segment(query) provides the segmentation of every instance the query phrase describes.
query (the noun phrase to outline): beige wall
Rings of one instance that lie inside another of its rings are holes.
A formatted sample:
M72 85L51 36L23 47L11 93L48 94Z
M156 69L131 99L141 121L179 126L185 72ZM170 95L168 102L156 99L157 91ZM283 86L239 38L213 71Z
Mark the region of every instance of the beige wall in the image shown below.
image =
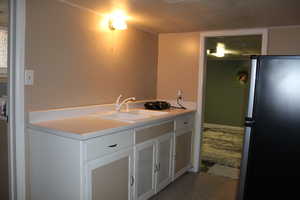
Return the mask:
M158 68L157 95L158 98L169 99L175 99L179 88L183 91L185 100L191 101L195 101L197 98L197 93L198 67L200 35L199 32L194 32L190 33L159 34L159 45Z
M125 31L107 32L100 30L98 26L100 18L92 13L51 0L27 0L26 62L26 68L35 70L35 85L26 87L26 104L29 111L45 109L84 105L112 103L120 93L126 96L135 96L141 99L151 99L155 97L169 99L175 99L178 89L183 90L185 99L193 101L197 99L198 66L199 52L199 32L166 34L155 35L131 28ZM300 54L300 27L289 27L287 28L270 28L268 54Z
M300 55L300 26L296 27L278 28L274 28L270 29L269 33L268 54L273 55Z
M89 12L63 4L53 0L27 0L26 53L26 68L35 70L35 82L33 86L26 86L26 104L29 111L44 109L96 104L110 103L114 102L118 95L122 93L125 96L135 96L139 99L152 99L156 97L157 64L158 46L158 36L131 28L125 31L106 32L100 29L98 25L100 21L99 16Z
M192 33L185 33L163 34L159 34L159 45L158 68L158 74L157 93L159 98L172 99L176 98L176 92L179 88L183 90L185 99L188 100L196 100L197 98L198 60L200 40L200 32L194 32ZM300 55L300 26L298 27L272 28L269 32L268 54L289 55Z

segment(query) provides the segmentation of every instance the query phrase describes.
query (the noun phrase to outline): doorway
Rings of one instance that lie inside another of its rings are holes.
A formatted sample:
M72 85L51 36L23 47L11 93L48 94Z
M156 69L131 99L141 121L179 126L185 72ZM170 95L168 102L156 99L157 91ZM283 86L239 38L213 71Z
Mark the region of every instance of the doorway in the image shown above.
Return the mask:
M201 154L203 146L202 145L203 136L205 120L205 106L206 104L205 99L206 91L207 67L208 55L207 57L208 52L208 48L211 50L210 53L215 54L217 50L217 45L215 44L214 48L206 46L206 40L209 38L213 38L218 39L223 37L224 38L234 36L252 36L254 35L261 36L261 45L260 54L266 55L267 51L268 33L268 29L241 29L237 30L212 31L204 32L200 32L200 48L199 67L198 78L199 76L198 87L197 110L195 117L195 127L194 144L193 167L193 172L199 172L201 167L201 163L202 158ZM226 44L225 47L226 50Z
M243 36L229 36L207 37L205 41L206 63L206 75L204 99L204 113L202 139L202 148L201 155L202 159L201 168L202 171L211 175L222 176L234 179L238 179L242 152L244 133L244 118L246 111L248 99L250 60L250 55L261 55L262 35L245 35Z
M9 172L8 165L9 161L8 156L8 139L9 139L8 135L7 112L7 104L8 96L7 98L8 84L8 69L7 71L8 65L8 1L2 0L0 2L0 199L7 200L9 199Z

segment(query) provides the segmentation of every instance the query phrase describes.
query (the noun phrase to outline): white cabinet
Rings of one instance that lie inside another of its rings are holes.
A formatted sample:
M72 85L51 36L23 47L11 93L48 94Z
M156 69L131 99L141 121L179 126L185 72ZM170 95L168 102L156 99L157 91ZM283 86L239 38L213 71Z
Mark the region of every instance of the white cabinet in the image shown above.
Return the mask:
M135 191L135 200L143 200L148 199L156 193L160 191L168 185L172 180L172 132L146 142L137 145L135 149L135 176L136 180Z
M152 124L137 128L121 131L104 136L97 137L86 140L79 140L64 137L38 130L33 130L29 129L28 134L29 147L28 149L29 157L30 195L32 200L135 200L146 200L164 188L174 179L178 177L188 170L191 166L191 157L193 126L193 115L184 115L168 121L164 121L157 124Z
M172 134L167 134L157 139L157 145L156 160L157 164L156 177L156 192L158 192L165 188L172 180L172 162L173 158L172 151Z
M172 176L174 181L176 179L189 170L192 166L192 143L194 127L194 118L193 114L188 114L176 118L175 121L175 130L173 144L174 148L173 149L173 157L174 155L173 164L173 174Z
M74 140L34 130L28 130L28 141L29 145L28 150L28 173L30 182L29 187L30 200L83 200L82 193L82 177L83 171L81 167L81 141Z
M188 130L182 129L181 130L175 131L174 144L174 167L173 171L174 175L173 174L173 179L177 178L183 174L189 169L190 169L192 165L191 164L192 144L191 145L192 139L192 134L193 134L192 130Z
M104 199L115 200L132 200L132 192L134 183L133 168L133 152L132 148L127 150L123 150L101 158L88 162L86 165L86 200L100 200Z
M114 134L102 137L98 137L85 141L84 142L84 147L85 157L86 161L90 161L102 157L129 147L133 147L134 143L133 140L133 130L125 130L127 131L122 131Z
M156 145L155 141L151 140L137 145L135 149L135 180L136 178L135 187L135 199L138 200L147 199L154 195L155 193L155 184L156 162Z
M168 122L157 125L155 125L139 128L141 129L136 130L136 141L141 143L136 144L135 151L135 176L136 180L135 193L135 200L143 200L148 199L156 193L160 191L170 183L172 179L172 159L173 157L172 152L173 152L172 148L173 146L172 137L174 130L173 122Z
M133 150L133 130L123 131L106 136L93 138L85 141L71 139L42 132L29 129L28 134L29 147L28 151L29 155L29 173L31 182L30 187L30 199L35 200L100 200L104 199L115 200L133 200L132 192L134 183L133 168L133 161L134 157Z
M183 130L181 129L188 130L193 129L194 122L194 118L192 114L188 114L188 115L181 116L176 118L175 121L175 130Z

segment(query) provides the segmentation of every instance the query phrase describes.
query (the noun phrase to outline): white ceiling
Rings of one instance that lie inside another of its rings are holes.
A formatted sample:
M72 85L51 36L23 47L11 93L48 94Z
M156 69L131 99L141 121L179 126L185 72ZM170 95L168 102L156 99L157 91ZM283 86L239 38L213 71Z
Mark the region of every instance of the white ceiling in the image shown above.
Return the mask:
M300 0L66 0L84 7L92 9L100 13L106 13L110 12L114 9L119 8L125 9L131 18L129 24L141 29L158 33L183 32L211 30L262 27L296 25L300 25ZM0 0L0 25L6 25L8 20L7 0Z
M124 8L132 18L129 23L135 26L148 31L160 33L177 32L184 32L210 30L223 29L249 28L258 27L281 26L292 25L300 25L300 0L67 0L69 1L94 10L101 13L106 13L116 8Z

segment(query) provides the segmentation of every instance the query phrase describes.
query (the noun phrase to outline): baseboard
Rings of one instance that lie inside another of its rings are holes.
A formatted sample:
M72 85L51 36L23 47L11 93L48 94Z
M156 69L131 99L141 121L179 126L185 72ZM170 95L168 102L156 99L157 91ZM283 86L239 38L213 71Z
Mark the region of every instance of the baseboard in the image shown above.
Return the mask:
M189 165L185 167L175 174L173 180L174 181L185 173L190 169L191 169L192 165L190 163Z

